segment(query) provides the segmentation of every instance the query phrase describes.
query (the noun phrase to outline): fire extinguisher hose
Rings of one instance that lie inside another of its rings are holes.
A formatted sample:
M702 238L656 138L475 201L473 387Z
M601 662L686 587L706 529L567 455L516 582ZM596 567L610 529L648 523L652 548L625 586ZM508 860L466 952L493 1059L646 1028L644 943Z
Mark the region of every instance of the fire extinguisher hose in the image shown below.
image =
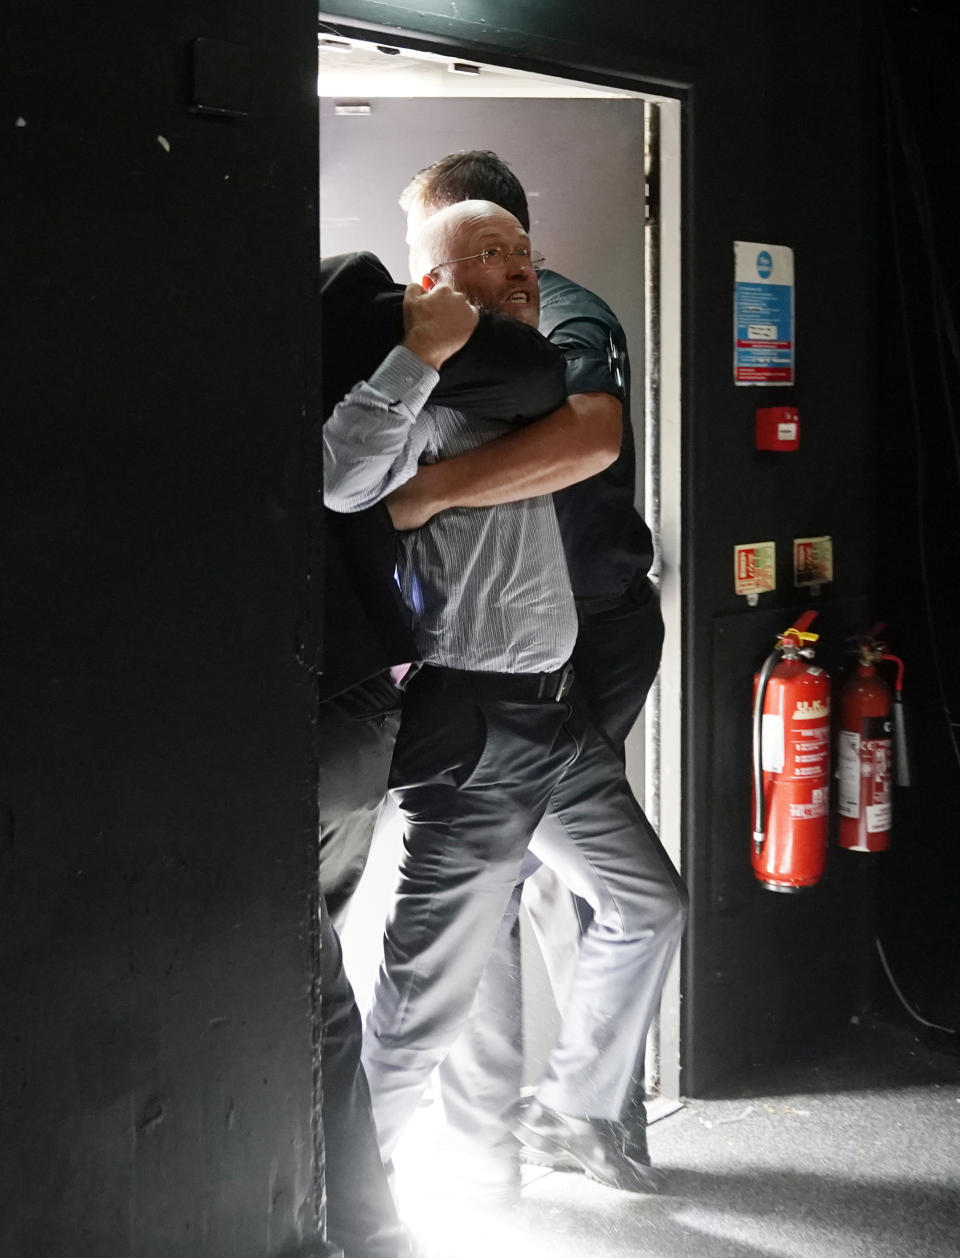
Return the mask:
M897 676L894 691L893 716L896 780L898 787L910 787L911 777L906 726L903 703L903 684L904 666L901 658L885 652L881 657L885 661L889 661L897 664Z
M753 774L754 780L754 821L753 840L756 852L760 854L765 838L765 808L763 788L762 751L762 720L765 695L769 679L780 658L781 650L779 646L765 660L759 675L754 702L752 729Z

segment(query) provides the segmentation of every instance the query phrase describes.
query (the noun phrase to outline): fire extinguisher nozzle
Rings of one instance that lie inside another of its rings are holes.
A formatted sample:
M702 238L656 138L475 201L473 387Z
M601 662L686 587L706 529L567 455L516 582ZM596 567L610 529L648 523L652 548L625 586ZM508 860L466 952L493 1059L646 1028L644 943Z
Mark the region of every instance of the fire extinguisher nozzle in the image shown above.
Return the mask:
M755 852L759 856L762 851L765 839L765 833L762 831L753 831L753 840Z

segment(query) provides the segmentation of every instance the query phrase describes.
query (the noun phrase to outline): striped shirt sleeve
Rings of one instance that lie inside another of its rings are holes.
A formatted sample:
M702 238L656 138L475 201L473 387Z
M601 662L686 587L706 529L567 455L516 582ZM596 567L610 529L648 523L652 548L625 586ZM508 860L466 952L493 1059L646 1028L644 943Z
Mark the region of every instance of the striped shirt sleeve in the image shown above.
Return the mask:
M324 503L333 510L342 513L358 512L376 503L414 475L431 431L427 418L420 419L422 409L439 378L438 373L405 347L395 347L369 379L356 385L336 407L324 427Z

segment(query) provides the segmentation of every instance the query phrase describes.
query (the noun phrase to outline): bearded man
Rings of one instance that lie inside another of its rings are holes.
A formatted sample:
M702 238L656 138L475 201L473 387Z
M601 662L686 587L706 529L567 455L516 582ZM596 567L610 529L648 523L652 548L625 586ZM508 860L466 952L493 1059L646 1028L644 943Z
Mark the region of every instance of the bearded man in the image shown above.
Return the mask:
M578 624L552 497L519 477L512 499L452 507L398 537L398 578L422 664L408 682L390 780L406 825L397 897L385 930L384 956L362 1050L383 1155L387 1160L434 1067L443 1059L466 1020L532 836L547 810L560 820L534 851L595 913L582 938L561 1029L535 1098L516 1130L531 1149L571 1159L604 1184L634 1192L657 1191L657 1174L624 1154L615 1127L632 1090L634 1067L682 932L687 900L682 883L627 785L621 763L590 721L569 664ZM411 257L422 280L406 290L404 342L338 404L324 429L326 505L337 512L361 511L391 495L425 464L461 455L502 458L504 422L467 418L457 410L427 403L441 366L467 342L482 307L536 326L538 311L537 257L519 220L491 202L464 201L429 218L412 243Z

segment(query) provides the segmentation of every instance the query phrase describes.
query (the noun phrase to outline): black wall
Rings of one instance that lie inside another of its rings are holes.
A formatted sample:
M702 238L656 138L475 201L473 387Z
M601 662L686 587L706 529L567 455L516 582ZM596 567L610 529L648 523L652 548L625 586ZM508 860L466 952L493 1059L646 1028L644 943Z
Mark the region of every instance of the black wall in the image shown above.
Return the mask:
M875 556L877 183L879 176L878 15L872 5L659 2L606 4L589 12L572 0L513 3L466 0L451 18L449 6L343 0L333 10L347 27L368 24L388 40L392 27L476 56L604 78L620 76L679 95L684 103L684 553L664 560L683 569L685 622L667 629L684 635L684 846L693 907L684 960L683 1088L702 1093L730 1075L743 1079L755 1063L801 1051L843 1022L869 1000L875 869L833 858L823 886L803 897L773 896L749 877L749 675L805 605L792 588L792 538L829 533L834 538L836 579L819 598L826 659L839 662L843 640L871 615ZM737 389L732 382L732 283L735 239L792 245L796 262L797 384L791 389ZM733 546L761 539L778 543L778 590L751 610L733 590ZM758 405L797 404L802 422L801 449L792 456L759 455L753 448L753 411Z
M960 356L957 325L960 273L954 190L960 173L960 95L955 68L960 39L960 14L954 5L928 0L892 1L885 6L887 36L883 50L883 116L887 140L880 197L882 217L881 396L878 409L881 474L878 483L879 581L885 604L899 609L890 634L906 662L905 687L914 781L898 800L902 837L883 864L881 924L891 966L907 997L927 1019L953 1028L960 1024L960 963L957 950L956 889L960 875L957 817L960 806L960 671L955 644L960 602L956 573L960 562Z
M309 686L295 659L306 564L305 443L313 412L309 375L316 242L315 13L302 2L121 5L103 0L79 11L38 3L8 22L7 114L2 133L8 265L0 500L2 523L0 882L4 1008L0 1247L6 1256L294 1253L312 1234L310 888L314 834ZM919 594L889 573L916 549L877 552L874 539L897 475L899 372L875 389L881 110L878 5L618 1L586 11L572 0L469 0L418 5L342 0L341 17L476 50L476 56L627 78L681 94L685 113L684 363L685 533L683 626L685 742L684 837L695 910L685 950L684 1090L698 1093L764 1059L795 1052L860 1008L867 996L875 866L833 860L825 885L805 897L771 897L747 879L745 700L749 674L799 608L786 563L792 536L831 533L837 578L821 597L828 658L864 614L898 624ZM790 390L737 390L731 382L732 244L737 238L792 245L797 259L798 384ZM185 45L198 35L230 40L250 48L250 113L244 118L197 117L186 111ZM765 538L779 544L779 592L750 610L732 592L732 546ZM753 408L765 402L797 403L804 424L801 451L781 460L752 451ZM955 812L935 787L924 841L942 858ZM901 334L888 325L883 362L892 367ZM929 903L944 904L928 872Z
M314 1234L310 892L314 837L309 682L295 661L306 561L304 450L313 415L309 379L316 263L316 13L307 2L99 3L86 6L22 5L5 30L10 59L4 73L4 399L0 459L3 612L0 616L0 929L2 933L0 1251L9 1258L275 1254L295 1251ZM249 93L247 117L202 117L188 112L190 42L199 36L241 44L239 72L211 102Z

